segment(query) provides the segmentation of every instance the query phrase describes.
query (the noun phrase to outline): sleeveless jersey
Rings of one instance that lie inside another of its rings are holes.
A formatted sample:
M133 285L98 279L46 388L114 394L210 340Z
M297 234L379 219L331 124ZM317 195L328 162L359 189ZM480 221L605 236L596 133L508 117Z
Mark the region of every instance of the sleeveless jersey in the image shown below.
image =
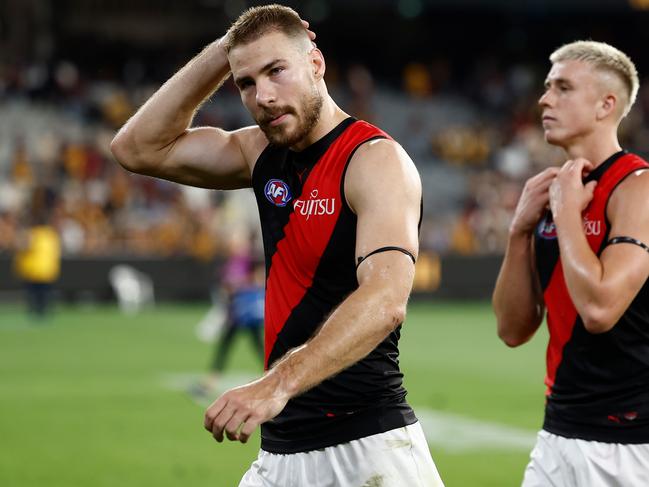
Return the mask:
M358 287L355 265L356 217L347 204L344 193L344 180L348 164L357 148L368 141L389 136L366 122L348 118L317 142L300 152L268 145L257 161L251 179L260 214L267 271L265 317L265 365L267 369L290 350L306 342L339 304ZM297 453L327 447L414 423L416 419L406 400L397 358L400 326L363 359L306 392L290 400L278 416L262 425L262 449L272 453Z
M649 283L645 283L627 310L611 330L600 334L592 334L587 331L569 295L565 281L560 257L555 225L549 212L541 220L535 232L535 243L537 267L544 295L550 339L547 350L546 403L544 429L559 436L612 443L649 443ZM582 214L584 231L591 249L599 257L609 241L610 224L606 216L607 205L613 191L625 178L637 170L649 168L649 164L637 156L622 151L613 155L586 177L584 183L594 180L598 181L592 201Z

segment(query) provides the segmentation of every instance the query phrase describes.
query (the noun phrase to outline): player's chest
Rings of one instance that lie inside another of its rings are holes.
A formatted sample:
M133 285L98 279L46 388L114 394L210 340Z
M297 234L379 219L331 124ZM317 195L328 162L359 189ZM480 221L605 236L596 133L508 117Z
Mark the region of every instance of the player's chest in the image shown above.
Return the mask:
M598 253L601 244L607 233L608 227L602 205L594 204L587 207L581 216L581 228L593 252ZM558 239L559 233L551 212L547 211L538 224L535 231L535 237L537 249L541 248L549 254L559 254L559 246Z
M340 179L325 175L311 174L306 180L302 181L295 177L270 177L264 184L263 194L258 199L260 215L266 238L289 245L291 251L297 252L302 256L321 252L322 247L329 241L334 231L343 207Z

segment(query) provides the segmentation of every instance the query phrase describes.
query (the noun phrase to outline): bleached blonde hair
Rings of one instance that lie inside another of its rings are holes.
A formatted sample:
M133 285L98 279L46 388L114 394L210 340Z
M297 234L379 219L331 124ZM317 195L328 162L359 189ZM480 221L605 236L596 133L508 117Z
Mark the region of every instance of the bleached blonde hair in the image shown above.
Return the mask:
M628 114L636 99L639 87L639 80L637 71L633 62L625 53L606 43L593 41L577 41L564 45L554 51L550 56L550 62L555 63L570 60L576 60L591 63L595 68L614 75L623 83L626 92L624 94L626 98L624 108L621 115L621 119Z

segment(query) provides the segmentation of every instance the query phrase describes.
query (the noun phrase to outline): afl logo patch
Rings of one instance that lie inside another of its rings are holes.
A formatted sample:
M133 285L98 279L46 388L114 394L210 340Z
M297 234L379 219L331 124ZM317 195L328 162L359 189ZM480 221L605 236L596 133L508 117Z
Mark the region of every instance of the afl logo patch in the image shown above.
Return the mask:
M540 222L537 228L537 233L540 238L547 239L556 239L557 237L556 227L554 223L550 218L544 217Z
M279 207L284 207L291 199L291 193L288 185L284 181L277 179L271 179L265 184L264 192L267 199L273 204Z

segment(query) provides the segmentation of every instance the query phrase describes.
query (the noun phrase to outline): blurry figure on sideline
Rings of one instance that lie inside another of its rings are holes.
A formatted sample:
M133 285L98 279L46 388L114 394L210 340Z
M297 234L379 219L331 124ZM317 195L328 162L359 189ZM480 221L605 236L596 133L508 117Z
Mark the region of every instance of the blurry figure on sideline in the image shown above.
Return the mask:
M516 347L530 340L547 314L548 335L545 418L523 478L523 487L649 486L649 218L649 162L622 149L618 141L618 126L635 101L639 83L635 65L624 53L602 42L578 41L559 48L550 57L552 66L545 82L545 91L539 101L546 142L562 148L569 160L561 167L551 167L526 181L510 227L508 246L492 298L500 337L509 346Z
M133 315L137 313L147 306L152 307L155 303L153 281L149 275L141 272L129 265L121 264L113 267L109 272L109 280L117 299L120 310L125 314Z
M264 283L265 271L262 263L254 259L251 241L245 232L237 232L228 240L227 259L222 268L220 279L220 294L227 310L224 324L218 335L208 378L205 382L192 389L192 392L202 396L207 396L215 391L222 373L225 367L235 336L241 332L249 332L254 349L262 365L264 360L264 344L263 337L264 315Z
M14 264L14 268L17 275L24 283L28 314L37 319L42 319L46 317L50 309L52 289L55 282L59 277L61 260L61 246L59 236L55 228L48 221L47 213L46 190L38 187L33 194L28 226L19 232Z

